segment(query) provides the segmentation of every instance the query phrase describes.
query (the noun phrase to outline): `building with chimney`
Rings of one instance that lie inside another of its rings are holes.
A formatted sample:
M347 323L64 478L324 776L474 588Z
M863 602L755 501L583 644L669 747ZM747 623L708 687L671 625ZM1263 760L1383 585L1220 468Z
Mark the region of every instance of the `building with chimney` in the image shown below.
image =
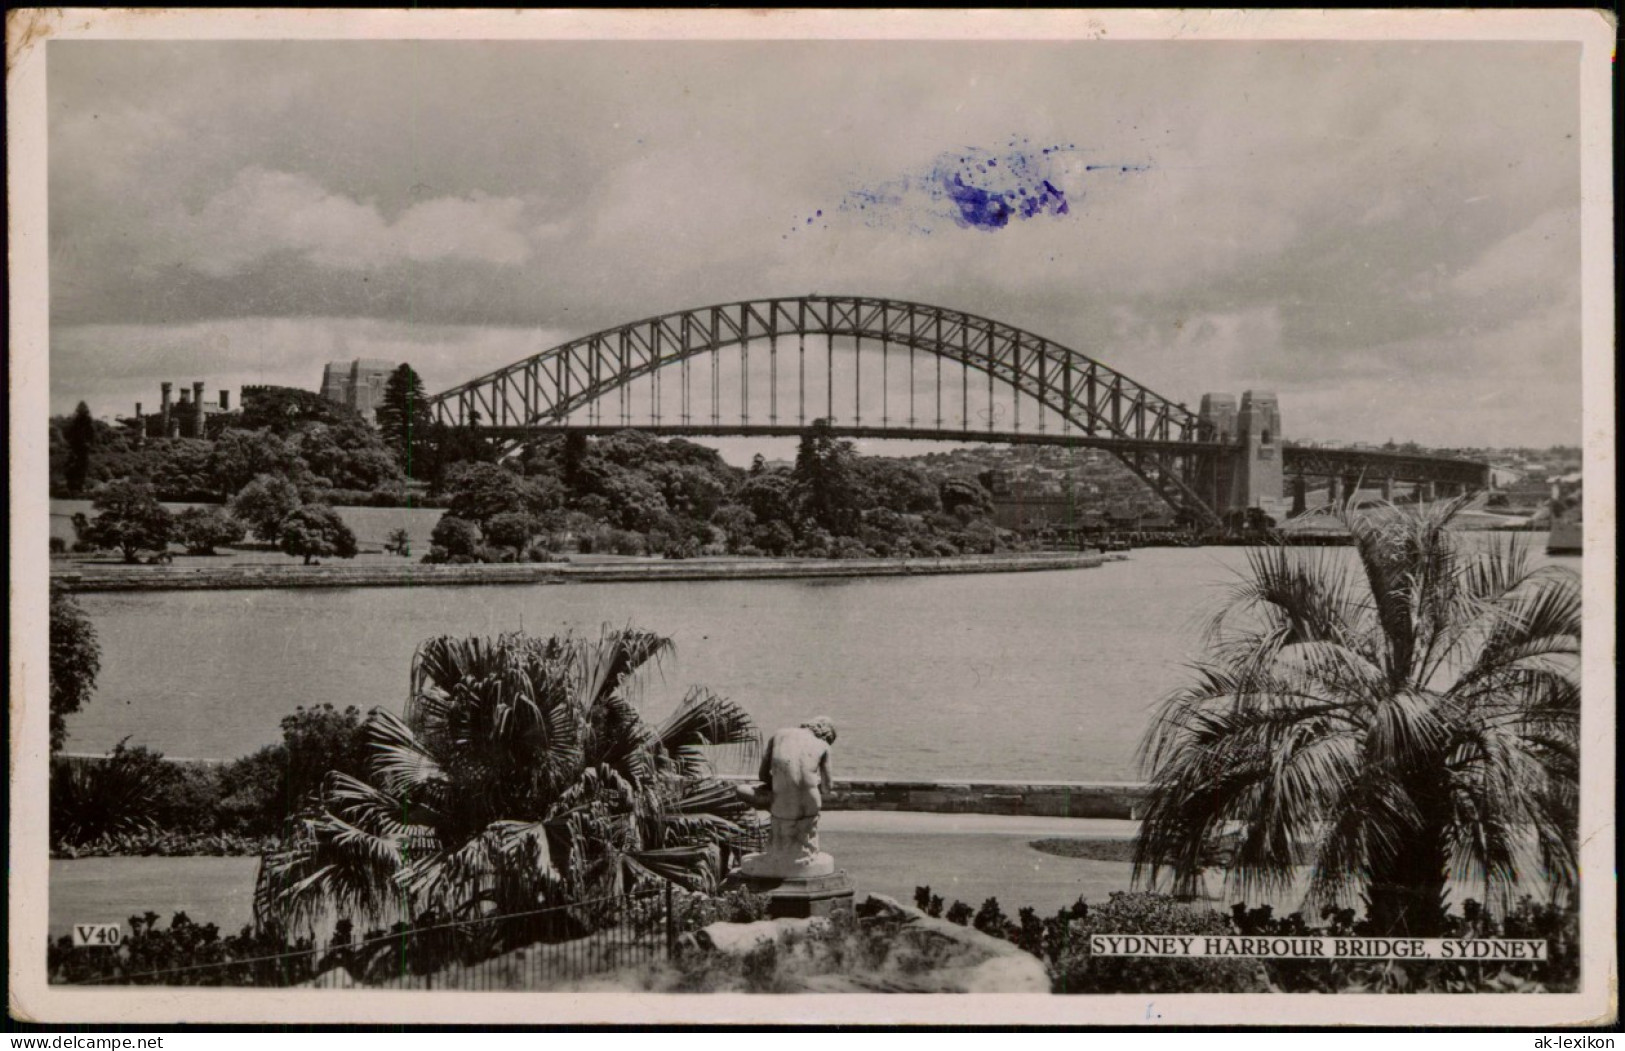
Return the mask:
M142 402L135 403L134 419L138 433L144 437L176 437L199 438L208 436L208 417L231 412L230 392L223 389L218 392L216 401L212 403L205 401L205 382L193 381L189 389L183 384L176 398L174 382L164 380L160 385L159 412L145 415Z

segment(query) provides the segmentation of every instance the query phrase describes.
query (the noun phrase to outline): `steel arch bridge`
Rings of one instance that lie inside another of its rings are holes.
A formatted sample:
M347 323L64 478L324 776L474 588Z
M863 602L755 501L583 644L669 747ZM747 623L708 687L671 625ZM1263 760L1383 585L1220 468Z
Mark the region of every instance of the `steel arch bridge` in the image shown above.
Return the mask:
M429 398L434 421L511 439L568 431L607 433L630 428L674 435L799 435L815 419L825 419L842 436L1055 444L1110 450L1166 502L1209 525L1218 525L1223 498L1202 484L1220 458L1235 451L1196 414L1089 356L1018 327L962 311L893 299L816 295L739 301L648 317L574 339ZM865 423L863 391L866 340L873 400L875 356L879 358L880 411ZM738 411L723 412L722 372L734 372L733 348L737 348ZM972 423L971 373L985 381L985 426ZM852 366L836 375L835 340L851 341ZM890 384L900 372L906 377L906 415ZM993 409L999 393L1012 400L1008 419ZM808 337L825 340L823 355L807 345ZM944 379L943 363L959 367Z

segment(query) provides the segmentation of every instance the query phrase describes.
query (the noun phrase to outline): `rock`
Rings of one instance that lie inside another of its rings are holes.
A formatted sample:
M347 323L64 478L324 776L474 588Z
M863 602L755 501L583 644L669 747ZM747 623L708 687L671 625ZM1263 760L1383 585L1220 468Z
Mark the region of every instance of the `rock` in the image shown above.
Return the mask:
M1029 954L1011 946L1012 953L991 959L973 969L966 977L963 991L974 993L1051 993L1050 978L1042 962Z
M826 920L816 917L763 920L746 923L717 922L695 932L695 940L701 949L728 954L744 954L762 943L775 941L784 933L806 934L817 924L826 924Z
M873 920L885 922L911 922L917 919L927 918L924 913L916 909L902 904L895 899L885 895L869 893L863 902L857 905L855 911L859 920Z
M1040 960L1011 943L970 928L928 916L892 903L895 908L913 914L896 933L893 958L903 953L917 954L917 963L905 967L921 992L1019 992L1048 993L1051 988L1048 972Z

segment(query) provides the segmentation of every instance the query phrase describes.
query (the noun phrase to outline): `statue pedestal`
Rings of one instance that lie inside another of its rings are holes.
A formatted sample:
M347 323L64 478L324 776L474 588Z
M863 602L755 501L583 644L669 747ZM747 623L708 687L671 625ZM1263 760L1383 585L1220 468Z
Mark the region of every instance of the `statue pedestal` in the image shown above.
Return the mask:
M854 885L843 869L820 875L755 876L737 872L728 879L726 886L738 887L769 897L768 914L770 918L804 918L830 915L838 911L852 912L854 905Z

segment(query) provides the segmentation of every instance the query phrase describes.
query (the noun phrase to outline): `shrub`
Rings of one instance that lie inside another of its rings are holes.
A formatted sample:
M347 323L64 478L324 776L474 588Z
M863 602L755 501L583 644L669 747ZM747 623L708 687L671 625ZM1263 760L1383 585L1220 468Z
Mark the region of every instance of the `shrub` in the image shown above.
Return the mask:
M833 540L822 557L834 559L864 559L874 557L874 553L855 537L840 537Z
M533 538L544 530L544 524L536 516L523 512L503 512L490 517L483 529L485 540L491 545L516 551L525 548Z
M590 544L584 536L581 551L585 553L613 554L627 556L643 556L646 552L646 545L644 537L638 533L601 524L590 536Z
M338 514L330 507L312 504L304 506L294 511L283 520L280 544L282 550L289 555L302 558L307 566L317 557L353 558L357 552L357 542L353 533Z
M222 938L216 925L198 925L184 913L176 913L165 931L158 928L158 914L149 911L140 917L130 916L123 941L115 948L87 951L74 947L71 935L57 939L48 946L48 980L53 983L115 982L137 984L220 986L227 985L288 986L308 981L315 977L317 960L313 945L308 939L290 943L279 936L245 927L239 934Z
M242 835L270 835L280 832L301 810L321 785L328 770L359 777L366 771L366 739L360 710L351 705L340 712L328 703L317 707L301 707L281 721L283 740L225 766L219 776L218 827Z
M385 550L403 557L410 557L411 551L410 533L404 528L397 528L389 533L386 539Z
M1548 942L1548 960L1536 962L1405 961L1264 959L1263 963L1271 988L1289 992L1420 992L1443 993L1571 991L1577 987L1579 927L1578 910L1537 903L1527 895L1500 921L1486 913L1476 900L1465 901L1461 916L1446 915L1442 935L1451 938L1535 938ZM1323 927L1308 926L1300 912L1276 919L1269 905L1250 909L1239 903L1232 907L1232 923L1241 934L1271 936L1371 935L1377 931L1369 919L1356 922L1353 909L1322 909Z
M49 538L49 554L54 555L67 554L67 543L65 539L61 537L53 536Z
M52 760L49 791L50 837L53 844L77 844L103 836L140 832L155 827L159 800L175 773L159 754L142 747L128 747L126 738L105 758L97 760L73 760L58 758Z
M472 556L481 541L479 527L472 521L447 513L440 517L431 535L431 542L434 547L444 552L446 557L438 560L450 561L452 556Z

